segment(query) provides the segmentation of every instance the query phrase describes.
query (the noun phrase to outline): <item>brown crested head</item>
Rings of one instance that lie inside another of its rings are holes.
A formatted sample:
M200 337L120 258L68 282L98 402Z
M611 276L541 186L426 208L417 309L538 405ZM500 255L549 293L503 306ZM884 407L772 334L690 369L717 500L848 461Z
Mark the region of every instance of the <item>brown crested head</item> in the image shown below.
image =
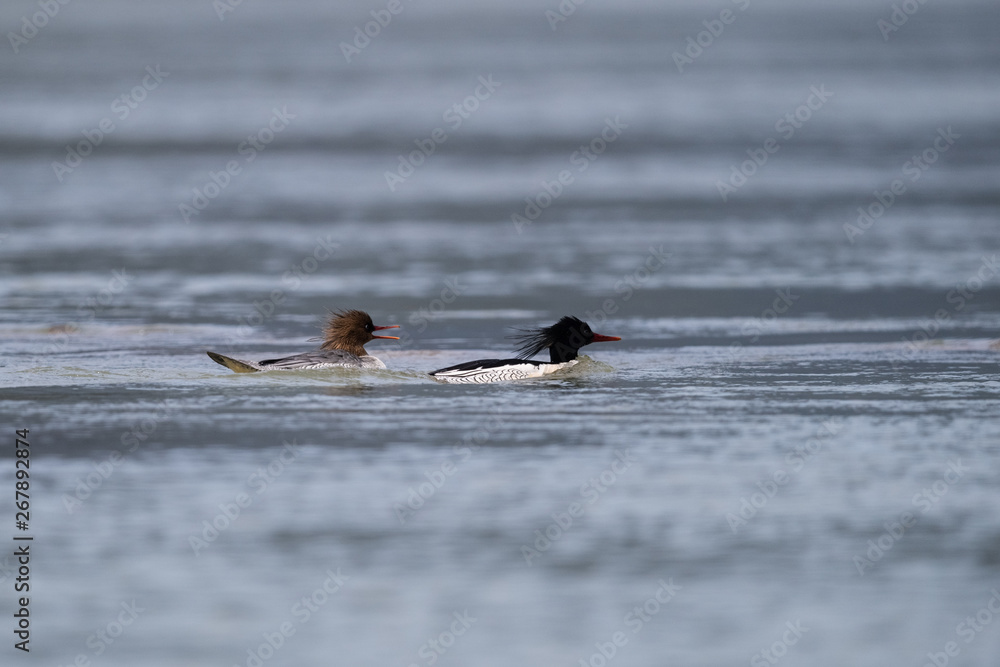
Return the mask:
M320 348L326 350L341 349L357 356L363 356L367 354L363 346L375 338L392 339L399 339L395 336L374 335L374 331L399 327L398 325L382 326L376 326L366 312L358 310L333 311L323 329L323 342Z

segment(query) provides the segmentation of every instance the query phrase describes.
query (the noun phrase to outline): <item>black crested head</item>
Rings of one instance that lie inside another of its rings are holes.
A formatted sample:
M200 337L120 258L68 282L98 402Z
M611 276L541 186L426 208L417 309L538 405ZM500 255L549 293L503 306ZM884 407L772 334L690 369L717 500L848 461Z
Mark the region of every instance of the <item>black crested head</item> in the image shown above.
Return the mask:
M576 359L580 348L593 342L620 339L594 333L586 322L571 316L564 316L555 324L545 328L520 330L519 334L513 337L519 344L517 358L528 359L549 348L551 363L562 363Z

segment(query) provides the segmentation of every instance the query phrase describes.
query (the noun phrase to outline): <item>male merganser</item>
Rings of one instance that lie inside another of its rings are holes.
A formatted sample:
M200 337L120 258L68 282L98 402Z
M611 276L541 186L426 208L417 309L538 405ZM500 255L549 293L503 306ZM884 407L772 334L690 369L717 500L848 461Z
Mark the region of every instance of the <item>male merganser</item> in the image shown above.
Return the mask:
M332 312L323 330L322 338L323 342L318 350L287 357L256 362L237 360L208 350L208 357L238 373L272 370L322 369L347 367L377 369L387 368L381 360L367 354L364 345L374 339L400 339L396 336L374 335L374 331L396 328L400 325L375 326L367 312L358 310Z
M571 316L565 316L552 326L533 330L521 330L521 334L514 337L520 344L517 357L512 359L487 359L468 362L431 372L432 377L449 383L486 383L544 376L577 364L578 349L593 342L619 341L620 337L602 335L593 332L587 323ZM528 359L546 348L550 351L550 363Z

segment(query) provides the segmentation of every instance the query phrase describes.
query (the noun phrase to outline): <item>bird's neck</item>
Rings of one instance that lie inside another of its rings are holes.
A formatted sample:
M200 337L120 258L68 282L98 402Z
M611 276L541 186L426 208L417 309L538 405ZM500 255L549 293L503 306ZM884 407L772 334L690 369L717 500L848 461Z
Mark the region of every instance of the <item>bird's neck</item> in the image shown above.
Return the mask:
M550 347L550 359L551 363L564 363L576 359L578 355L578 350L564 344L555 344Z
M366 356L367 352L361 344L340 339L328 339L321 347L325 350L330 350L337 349L345 351L358 357Z

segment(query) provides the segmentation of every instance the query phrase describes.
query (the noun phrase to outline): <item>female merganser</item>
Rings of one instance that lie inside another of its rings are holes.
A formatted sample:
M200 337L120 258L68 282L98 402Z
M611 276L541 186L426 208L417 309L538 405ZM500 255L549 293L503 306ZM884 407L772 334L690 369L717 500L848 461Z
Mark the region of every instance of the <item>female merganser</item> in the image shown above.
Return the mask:
M620 337L602 335L593 332L587 323L571 316L565 316L552 326L533 330L521 330L521 334L514 337L520 344L517 357L513 359L487 359L468 362L431 372L432 377L449 383L487 383L543 376L577 364L578 349L593 342L619 341ZM546 348L550 351L550 363L528 359Z
M367 312L358 310L332 312L323 330L322 338L323 342L318 350L287 357L256 362L237 360L208 350L208 357L238 373L275 370L323 369L345 367L376 369L387 368L381 360L367 354L364 345L374 339L400 339L396 336L374 335L373 331L396 328L400 325L375 326Z

